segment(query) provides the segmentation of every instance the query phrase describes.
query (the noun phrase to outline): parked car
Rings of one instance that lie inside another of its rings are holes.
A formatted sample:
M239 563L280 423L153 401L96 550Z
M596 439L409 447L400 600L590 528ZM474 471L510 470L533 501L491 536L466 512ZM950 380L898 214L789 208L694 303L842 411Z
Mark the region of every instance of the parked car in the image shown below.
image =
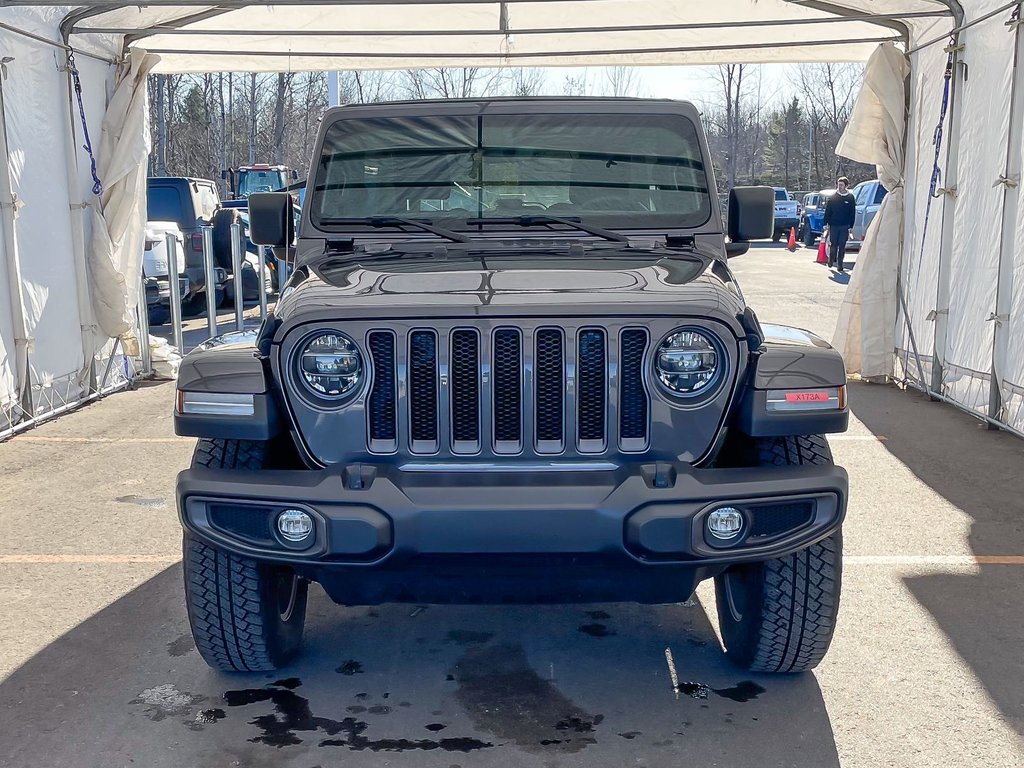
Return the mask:
M147 222L145 234L143 266L143 276L145 280L148 320L150 325L160 325L168 322L170 315L170 301L169 260L167 249L167 234L171 234L175 240L176 260L179 265L184 265L183 239L177 224L173 222ZM190 281L185 271L180 271L178 278L179 297L184 301L190 293Z
M772 239L778 241L787 237L791 229L796 227L799 222L798 202L794 200L785 188L777 187L774 190L775 199L774 208L774 228Z
M824 211L828 198L835 194L836 189L828 189L805 195L802 204L802 210L798 227L797 239L809 247L814 245L817 238L821 236L824 230Z
M196 314L206 309L206 282L201 226L212 224L217 232L223 233L237 214L222 208L216 183L209 180L178 177L152 177L147 180L147 217L148 221L173 222L181 232L184 244L184 263L178 266L189 279L189 291L183 303L183 313ZM225 243L223 237L215 238L214 251L216 266L215 298L218 306L223 302L231 272L230 239Z
M870 180L857 185L852 190L856 203L856 218L855 223L850 233L850 239L847 246L848 250L859 250L867 231L888 191L879 180Z
M845 367L838 352L806 330L758 323L726 261L772 233L774 193L768 186L731 189L726 242L707 140L695 106L669 100L520 98L353 105L327 111L314 150L316 181L303 209L291 276L272 316L257 330L220 337L198 347L180 364L174 410L176 434L198 437L191 469L179 473L175 500L184 529L184 584L190 625L199 655L217 669L256 672L284 665L300 649L309 581L316 581L339 604L629 601L656 604L681 604L702 580L715 579L720 630L727 654L740 666L759 671L796 672L817 666L830 644L838 610L848 477L833 461L824 433L845 431L848 420ZM252 241L286 251L292 244L292 198L285 192L250 196ZM522 214L483 207L488 190L521 195ZM439 204L476 189L477 210Z

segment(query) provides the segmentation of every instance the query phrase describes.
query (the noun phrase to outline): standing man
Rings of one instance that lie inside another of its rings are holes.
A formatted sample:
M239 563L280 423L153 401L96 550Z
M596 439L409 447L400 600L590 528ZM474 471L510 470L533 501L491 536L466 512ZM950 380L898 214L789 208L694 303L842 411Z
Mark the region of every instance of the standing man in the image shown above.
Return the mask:
M850 231L855 222L856 206L854 195L848 191L849 179L844 176L837 179L837 192L829 198L826 204L824 215L824 221L830 246L828 261L829 269L837 265L839 273L845 273L844 266L845 251Z

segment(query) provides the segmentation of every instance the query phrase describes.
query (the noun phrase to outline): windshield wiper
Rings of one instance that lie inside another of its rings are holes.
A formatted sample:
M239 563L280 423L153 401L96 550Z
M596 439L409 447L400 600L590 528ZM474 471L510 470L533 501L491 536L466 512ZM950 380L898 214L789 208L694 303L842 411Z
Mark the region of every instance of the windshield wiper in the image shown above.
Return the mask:
M494 217L469 219L466 223L469 225L492 224L512 224L524 227L543 225L556 223L564 225L610 241L628 243L629 239L622 234L596 226L584 224L576 217L566 218L544 214L526 215L511 217Z
M396 216L376 216L374 217L352 218L322 218L320 223L330 225L367 225L374 228L399 227L406 226L416 228L439 236L454 242L472 242L473 239L441 227L434 226L428 221L414 219Z

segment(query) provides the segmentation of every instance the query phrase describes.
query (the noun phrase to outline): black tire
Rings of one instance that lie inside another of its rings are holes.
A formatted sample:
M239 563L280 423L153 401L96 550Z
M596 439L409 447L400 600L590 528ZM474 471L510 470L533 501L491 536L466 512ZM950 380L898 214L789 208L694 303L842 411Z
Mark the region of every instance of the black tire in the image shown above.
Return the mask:
M803 242L805 246L809 247L813 247L815 243L816 237L808 225L804 230Z
M782 239L783 233L780 231L774 231L772 237L772 241L774 242L778 242Z
M186 605L192 633L199 653L209 666L222 671L258 672L275 670L293 658L300 648L306 608L308 583L289 570L262 564L252 559L235 555L201 540L186 532L183 538L183 558ZM244 469L260 469L265 465L266 445L260 442L216 439L198 441L192 466Z
M722 638L728 656L738 665L752 671L797 673L812 669L820 663L829 648L835 627L840 601L842 561L842 533L838 531L828 538L786 557L731 567L716 578L716 601ZM832 455L824 436L817 435L764 439L756 442L757 463L761 466L783 466L803 464L833 464Z

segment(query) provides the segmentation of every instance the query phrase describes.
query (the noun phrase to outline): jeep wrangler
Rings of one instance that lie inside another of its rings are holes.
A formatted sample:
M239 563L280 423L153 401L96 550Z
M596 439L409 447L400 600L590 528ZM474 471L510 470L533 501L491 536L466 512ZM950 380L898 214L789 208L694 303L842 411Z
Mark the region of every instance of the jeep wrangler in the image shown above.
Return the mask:
M300 648L309 581L317 581L337 604L458 603L684 602L702 580L714 578L722 644L735 663L756 671L799 672L822 660L833 634L840 597L841 530L848 494L847 474L834 464L824 434L847 429L844 361L827 343L802 329L758 324L726 261L773 232L773 190L754 186L730 190L727 233L699 113L691 104L664 100L513 98L348 106L328 111L319 133L297 239L287 192L251 195L251 238L293 262L294 270L273 312L256 332L227 334L199 346L180 365L174 417L177 434L199 437L192 466L177 477L177 505L184 531L185 594L191 627L201 657L220 670L267 671L286 663Z

